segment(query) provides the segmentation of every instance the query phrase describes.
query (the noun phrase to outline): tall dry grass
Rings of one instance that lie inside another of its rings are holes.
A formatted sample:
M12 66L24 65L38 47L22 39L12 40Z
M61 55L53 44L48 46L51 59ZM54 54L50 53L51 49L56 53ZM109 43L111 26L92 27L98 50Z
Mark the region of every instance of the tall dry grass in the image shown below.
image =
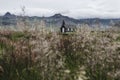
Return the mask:
M120 35L119 30L109 29L107 29L103 31L97 30L97 31L85 26L78 28L78 29L75 33L69 34L62 34L58 32L54 32L48 31L43 25L42 28L40 24L34 29L30 29L22 27L22 29L20 30L0 30L0 80L119 80L120 78ZM19 27L22 25L18 25Z

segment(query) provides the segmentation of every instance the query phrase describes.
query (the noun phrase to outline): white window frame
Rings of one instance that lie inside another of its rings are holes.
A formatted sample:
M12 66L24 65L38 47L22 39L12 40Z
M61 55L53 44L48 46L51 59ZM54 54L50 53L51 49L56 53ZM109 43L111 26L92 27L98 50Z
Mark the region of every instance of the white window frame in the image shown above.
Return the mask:
M69 27L67 31L70 31Z

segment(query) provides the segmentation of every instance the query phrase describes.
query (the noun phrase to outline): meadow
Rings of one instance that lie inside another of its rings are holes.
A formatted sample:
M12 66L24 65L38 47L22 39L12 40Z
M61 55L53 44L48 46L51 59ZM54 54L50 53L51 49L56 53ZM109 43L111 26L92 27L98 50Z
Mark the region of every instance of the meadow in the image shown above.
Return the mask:
M0 80L120 80L120 32L119 28L117 29L113 28L109 28L104 30L92 29L83 25L83 26L78 28L77 31L72 34L63 34L59 32L47 30L47 29L43 27L39 27L41 28L36 27L32 30L24 26L24 29L19 30L7 29L0 28ZM19 25L19 27L23 27L23 25Z

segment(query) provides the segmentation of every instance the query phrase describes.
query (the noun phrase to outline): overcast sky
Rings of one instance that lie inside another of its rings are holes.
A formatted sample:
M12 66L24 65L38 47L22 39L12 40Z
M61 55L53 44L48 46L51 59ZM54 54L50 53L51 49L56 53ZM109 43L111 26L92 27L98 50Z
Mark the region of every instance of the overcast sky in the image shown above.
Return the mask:
M24 6L26 7L26 15L33 16L50 16L56 13L61 13L61 14L75 18L92 18L96 17L103 18L120 18L120 0L0 0L0 15L2 15L6 12L8 11L15 14L21 14L21 7Z

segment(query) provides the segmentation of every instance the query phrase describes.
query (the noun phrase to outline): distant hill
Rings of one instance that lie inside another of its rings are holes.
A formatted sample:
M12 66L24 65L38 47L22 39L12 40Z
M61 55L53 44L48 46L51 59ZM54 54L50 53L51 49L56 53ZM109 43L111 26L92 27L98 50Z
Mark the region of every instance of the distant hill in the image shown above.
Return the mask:
M12 14L9 12L7 12L4 16L0 17L3 19L1 19L2 21L2 25L16 25L17 18L16 15Z
M94 26L92 25L99 24L105 26L113 25L120 26L120 19L105 19L95 18L81 19L77 19L71 18L67 16L64 16L60 14L55 14L55 15L48 17L42 17L34 16L32 17L26 16L26 20L27 18L31 23L35 20L41 21L39 20L44 20L47 26L50 27L48 26L52 25L60 27L63 20L68 24L74 25L81 24L88 24L90 26ZM22 17L20 16L19 16L12 14L9 12L8 11L5 15L1 16L0 17L0 24L3 25L16 25L17 21L18 20L20 20L18 19Z

